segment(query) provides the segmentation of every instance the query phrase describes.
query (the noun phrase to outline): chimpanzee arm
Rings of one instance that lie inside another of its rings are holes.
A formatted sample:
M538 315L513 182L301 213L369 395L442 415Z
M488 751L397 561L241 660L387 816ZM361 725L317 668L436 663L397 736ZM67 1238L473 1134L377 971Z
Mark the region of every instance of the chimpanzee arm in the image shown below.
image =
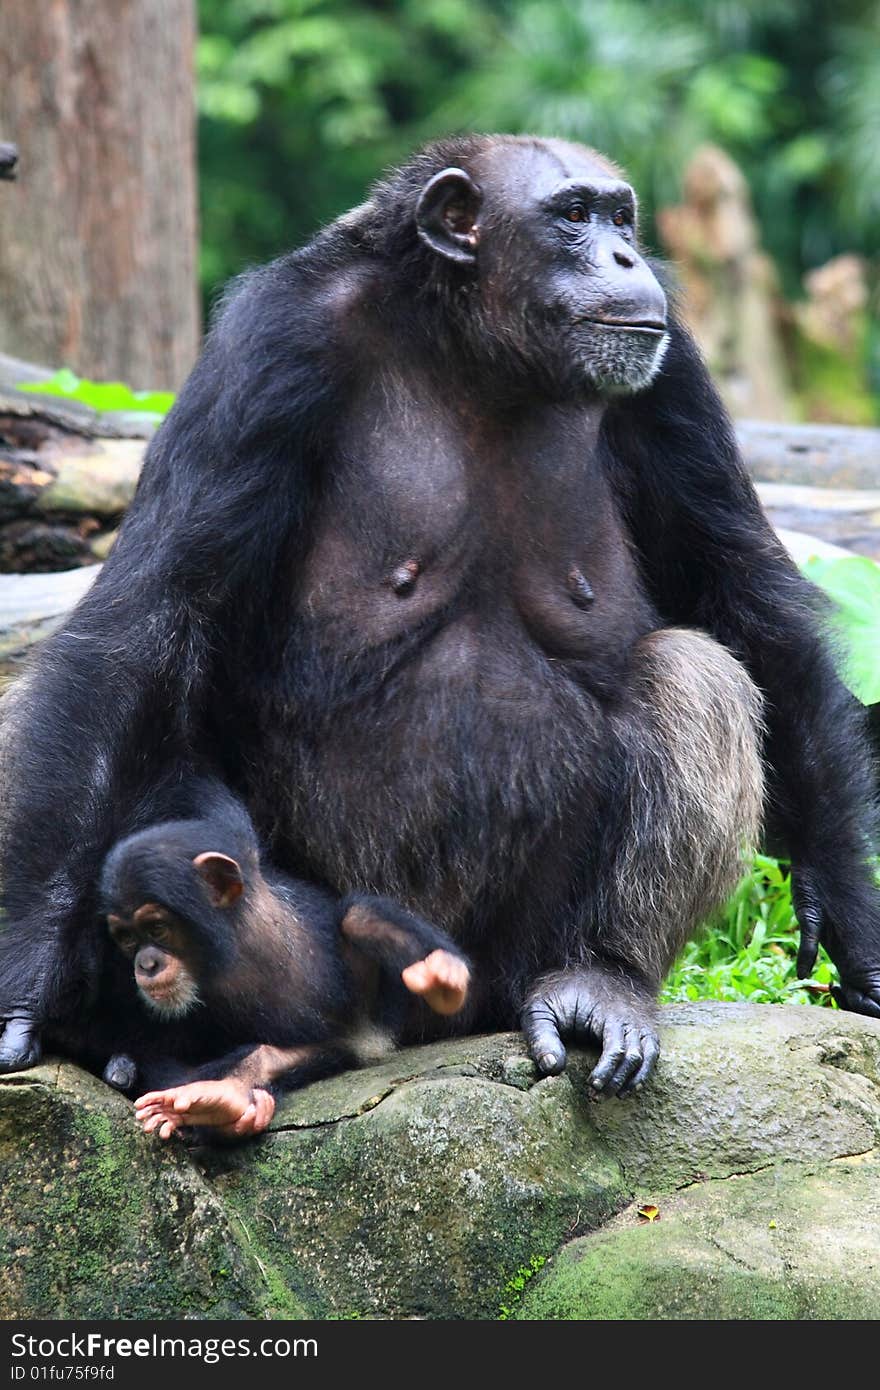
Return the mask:
M227 305L174 409L151 444L137 492L111 555L95 584L58 633L48 640L14 699L4 733L4 775L8 780L2 853L5 924L0 940L0 1018L9 1021L0 1050L0 1071L34 1063L39 1057L39 1031L48 1020L74 1018L84 1006L100 952L89 929L95 913L94 889L101 860L115 839L155 820L199 812L186 801L187 774L203 762L200 721L208 687L216 683L235 633L248 629L267 608L279 556L296 538L307 511L312 464L341 367L327 363L334 350L331 317L320 301L328 285L320 272L320 242L308 251L255 272Z
M796 569L765 517L737 449L732 427L694 344L676 324L662 369L649 389L610 408L603 430L608 466L620 492L646 580L665 623L705 629L742 660L766 696L767 831L792 859L795 902L801 928L799 974L809 974L821 939L841 972L841 1002L851 1009L880 1016L880 897L868 860L873 838L871 764L859 708L837 677L823 626L825 610L821 595Z

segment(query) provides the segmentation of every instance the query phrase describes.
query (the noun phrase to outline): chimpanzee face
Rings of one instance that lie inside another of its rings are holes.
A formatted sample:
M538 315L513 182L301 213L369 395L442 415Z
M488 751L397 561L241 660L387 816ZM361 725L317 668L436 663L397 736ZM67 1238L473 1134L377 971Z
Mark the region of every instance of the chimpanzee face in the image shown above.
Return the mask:
M477 278L483 323L522 360L549 369L554 379L609 395L635 392L647 386L659 369L668 343L666 295L636 246L636 201L633 191L611 164L587 148L558 141L508 141L492 146L476 161L473 173L448 168L433 177L422 192L417 211L418 233L436 252Z
M142 854L161 874L163 853L170 862L169 845L174 843L169 831L163 829L164 841L144 833L119 846L120 862L114 865L117 889L107 903L107 923L111 937L122 952L132 961L135 981L142 1000L154 1012L167 1019L182 1017L200 1003L224 954L225 929L222 919L240 901L245 886L239 861L222 853L207 850L184 862L195 891L190 900L190 915L179 915L157 901L139 901L142 883L137 872ZM176 882L169 876L169 888Z
M128 915L108 914L108 929L114 942L133 965L135 981L142 1000L155 1013L166 1019L182 1017L199 1003L196 964L191 957L191 935L180 921L159 904L147 903L141 905Z

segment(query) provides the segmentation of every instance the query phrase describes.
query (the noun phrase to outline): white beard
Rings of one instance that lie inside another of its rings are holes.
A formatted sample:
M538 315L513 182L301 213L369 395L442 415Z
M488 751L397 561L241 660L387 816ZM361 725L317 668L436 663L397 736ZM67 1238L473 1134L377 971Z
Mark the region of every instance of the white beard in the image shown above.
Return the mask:
M580 349L581 362L588 382L603 395L622 395L635 393L648 387L659 371L670 342L669 334L658 336L632 330L591 325L589 339Z

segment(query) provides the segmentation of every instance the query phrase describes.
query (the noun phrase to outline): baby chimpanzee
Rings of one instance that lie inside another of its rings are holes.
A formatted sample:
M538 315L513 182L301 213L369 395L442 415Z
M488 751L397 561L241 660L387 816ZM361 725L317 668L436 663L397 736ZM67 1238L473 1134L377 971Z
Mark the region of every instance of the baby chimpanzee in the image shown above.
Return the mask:
M269 1125L278 1093L363 1060L363 1041L378 1030L389 1043L414 1034L412 1012L427 1004L437 1015L458 1013L468 996L469 968L457 947L443 933L387 899L355 894L345 900L261 866L257 837L244 806L223 792L204 818L162 823L124 839L109 853L101 877L101 902L114 942L131 961L142 1015L130 1023L131 1046L111 1059L103 1073L107 1082L131 1092L137 1083L154 1087L136 1101L137 1116L146 1131L168 1138L182 1125L208 1126L217 1134L235 1137L259 1133Z

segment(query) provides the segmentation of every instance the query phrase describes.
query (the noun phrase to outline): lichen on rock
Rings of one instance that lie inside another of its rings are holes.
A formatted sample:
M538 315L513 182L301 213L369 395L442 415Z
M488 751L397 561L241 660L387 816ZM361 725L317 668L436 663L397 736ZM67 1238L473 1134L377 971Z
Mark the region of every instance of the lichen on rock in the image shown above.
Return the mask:
M465 1318L868 1317L880 1314L880 1198L880 1023L831 1010L704 1003L663 1009L663 1055L656 1076L642 1094L625 1101L593 1099L587 1082L595 1055L574 1049L564 1075L539 1080L517 1035L470 1038L404 1050L374 1066L318 1082L284 1099L265 1138L243 1146L195 1150L140 1134L129 1103L67 1062L0 1079L0 1317L303 1317ZM643 1225L637 1210L649 1202L660 1218Z

